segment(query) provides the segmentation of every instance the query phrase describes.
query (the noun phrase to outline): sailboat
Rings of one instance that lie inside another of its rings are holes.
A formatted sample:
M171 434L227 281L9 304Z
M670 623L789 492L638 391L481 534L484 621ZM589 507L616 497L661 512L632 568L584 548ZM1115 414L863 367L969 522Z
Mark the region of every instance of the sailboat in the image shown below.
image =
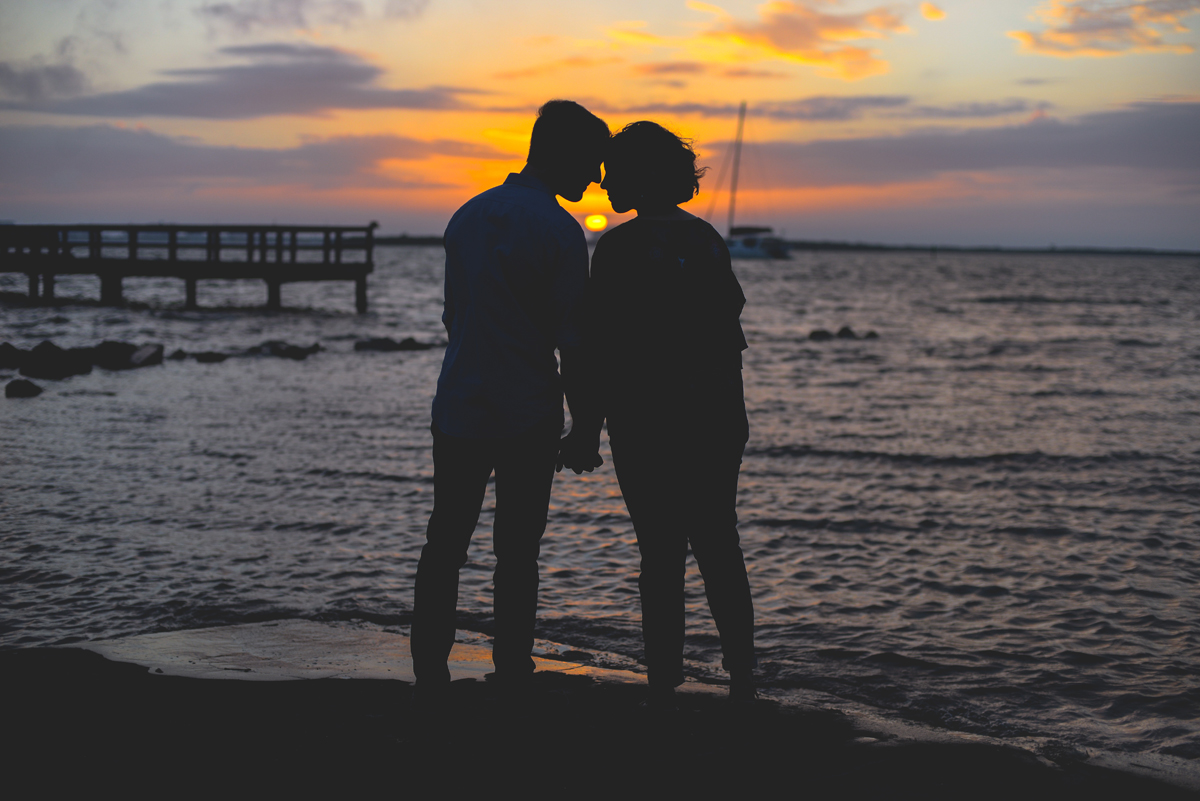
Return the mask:
M735 226L736 195L747 104L744 100L740 105L733 159L728 216L728 233L726 241L732 259L789 259L787 243L782 239L773 235L773 231L770 227L749 225Z

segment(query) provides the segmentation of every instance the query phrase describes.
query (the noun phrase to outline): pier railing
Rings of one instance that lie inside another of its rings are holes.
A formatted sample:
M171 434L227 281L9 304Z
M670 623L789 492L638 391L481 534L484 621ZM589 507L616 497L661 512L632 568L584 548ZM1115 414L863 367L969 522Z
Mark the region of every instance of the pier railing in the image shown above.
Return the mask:
M28 274L30 298L54 299L54 276L68 274L91 274L99 276L101 303L121 304L123 279L131 277L177 277L185 280L187 308L197 308L197 281L204 279L257 279L267 282L267 307L279 309L281 284L300 281L353 280L356 284L356 309L365 313L367 306L367 275L373 272L374 233L377 223L359 227L332 226L158 225L0 225L0 272Z

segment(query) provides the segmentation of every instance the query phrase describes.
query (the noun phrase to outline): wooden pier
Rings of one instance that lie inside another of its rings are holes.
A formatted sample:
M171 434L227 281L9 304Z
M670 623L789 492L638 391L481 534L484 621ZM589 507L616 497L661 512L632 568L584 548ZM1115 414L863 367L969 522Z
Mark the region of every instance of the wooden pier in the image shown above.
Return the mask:
M203 279L263 280L267 286L267 308L281 308L280 287L287 282L341 280L356 282L356 309L360 314L367 311L367 277L373 270L374 233L377 223L362 227L309 226L173 225L0 225L0 272L27 274L30 300L54 298L55 276L73 274L98 275L100 282L100 303L110 305L122 304L123 279L137 277L176 277L185 281L185 308L197 309L197 282Z

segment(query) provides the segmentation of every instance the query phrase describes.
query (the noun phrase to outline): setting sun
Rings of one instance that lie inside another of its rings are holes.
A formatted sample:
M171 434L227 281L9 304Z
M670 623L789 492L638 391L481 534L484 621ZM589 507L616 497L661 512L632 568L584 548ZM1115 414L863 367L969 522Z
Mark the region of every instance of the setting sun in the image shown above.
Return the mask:
M585 218L584 225L589 231L596 232L603 231L608 225L608 220L606 216L602 214L592 214Z

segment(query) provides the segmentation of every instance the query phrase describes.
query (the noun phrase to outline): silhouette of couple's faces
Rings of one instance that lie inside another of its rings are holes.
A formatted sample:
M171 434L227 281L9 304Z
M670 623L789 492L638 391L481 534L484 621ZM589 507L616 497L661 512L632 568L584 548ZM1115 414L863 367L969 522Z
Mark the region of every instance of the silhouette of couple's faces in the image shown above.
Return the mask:
M640 192L629 172L618 159L608 158L604 164L604 177L600 187L607 192L610 204L614 212L623 214L639 206Z
M592 152L580 154L578 158L553 170L547 178L547 183L556 194L571 202L578 202L591 184L601 182L602 153L598 148Z

